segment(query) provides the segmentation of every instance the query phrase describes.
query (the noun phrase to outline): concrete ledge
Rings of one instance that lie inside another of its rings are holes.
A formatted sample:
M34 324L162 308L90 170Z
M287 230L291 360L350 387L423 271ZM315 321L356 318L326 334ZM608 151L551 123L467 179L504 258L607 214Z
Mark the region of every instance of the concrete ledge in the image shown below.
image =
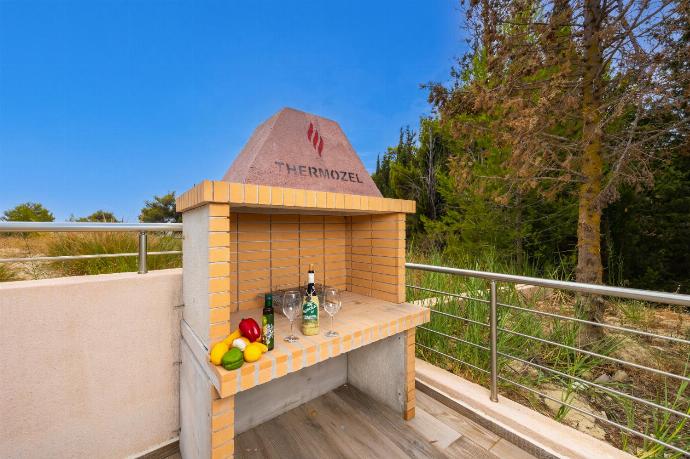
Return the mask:
M134 455L177 437L179 428L179 351L182 296L182 269L154 271L144 275L125 273L0 283L0 439L0 458L56 457L121 458Z
M9 292L34 290L44 288L50 289L50 288L70 286L87 286L95 284L112 283L129 280L142 282L165 279L175 278L181 278L182 274L182 268L174 268L170 269L150 271L145 274L140 274L133 272L63 277L32 280L23 280L4 282L0 283L0 293ZM174 282L181 282L181 280L177 279ZM181 298L179 301L181 306Z
M576 430L504 397L498 403L490 402L489 390L420 359L416 359L416 384L417 388L530 453L540 458L603 459L630 459L634 457L604 442Z

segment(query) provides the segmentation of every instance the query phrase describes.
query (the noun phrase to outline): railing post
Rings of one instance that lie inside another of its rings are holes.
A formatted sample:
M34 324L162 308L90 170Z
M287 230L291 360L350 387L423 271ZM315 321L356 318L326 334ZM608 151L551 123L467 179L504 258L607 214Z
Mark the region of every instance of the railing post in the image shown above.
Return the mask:
M491 391L490 399L494 402L498 402L497 373L497 308L496 287L496 283L493 279L490 284L490 315L489 319L490 331L490 393Z
M141 231L139 234L138 260L139 269L138 272L140 274L146 274L148 270L147 267L147 232Z

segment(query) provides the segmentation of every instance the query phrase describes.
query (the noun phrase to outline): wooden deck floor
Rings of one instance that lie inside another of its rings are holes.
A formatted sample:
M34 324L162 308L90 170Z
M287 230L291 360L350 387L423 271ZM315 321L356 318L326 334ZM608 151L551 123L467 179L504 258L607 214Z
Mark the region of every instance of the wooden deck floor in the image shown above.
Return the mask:
M235 457L244 458L414 458L530 459L534 457L423 393L417 390L416 417L411 421L405 422L399 414L370 398L352 386L345 385L265 423L239 435L235 444Z

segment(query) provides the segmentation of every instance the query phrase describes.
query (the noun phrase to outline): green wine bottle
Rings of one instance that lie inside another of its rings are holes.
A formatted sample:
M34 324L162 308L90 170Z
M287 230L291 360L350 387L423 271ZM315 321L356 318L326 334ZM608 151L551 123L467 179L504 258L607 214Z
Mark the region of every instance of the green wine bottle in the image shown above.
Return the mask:
M319 299L315 288L314 271L314 265L310 263L308 274L308 285L304 296L302 310L302 323L301 332L306 336L317 335L319 332Z
M267 347L269 351L274 349L274 311L272 301L272 294L268 292L265 296L265 305L263 309L262 320L262 341Z

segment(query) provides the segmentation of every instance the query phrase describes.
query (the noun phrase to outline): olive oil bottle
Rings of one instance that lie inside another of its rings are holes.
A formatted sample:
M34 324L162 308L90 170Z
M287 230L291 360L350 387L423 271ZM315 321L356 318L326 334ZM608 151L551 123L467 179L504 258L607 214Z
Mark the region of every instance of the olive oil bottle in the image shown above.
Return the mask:
M303 334L307 336L316 335L319 333L319 302L317 293L315 288L314 273L314 269L313 264L310 264L308 275L308 283L303 301L302 310L302 326L301 330Z
M267 347L269 351L274 350L274 311L272 301L273 301L271 293L265 293L265 304L262 315L262 341Z

